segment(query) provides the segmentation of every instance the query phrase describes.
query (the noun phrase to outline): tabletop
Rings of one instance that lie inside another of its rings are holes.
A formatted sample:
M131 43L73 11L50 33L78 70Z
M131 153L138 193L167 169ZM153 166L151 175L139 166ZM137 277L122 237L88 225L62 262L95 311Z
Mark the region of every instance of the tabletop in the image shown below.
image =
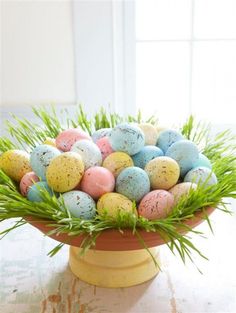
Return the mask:
M112 313L206 313L236 312L236 273L235 269L236 259L235 245L236 233L236 216L229 215L217 210L212 214L211 218L215 234L211 233L206 221L196 228L205 233L207 239L192 234L194 242L209 259L209 262L196 255L194 257L195 264L188 262L184 265L181 260L173 255L166 246L161 246L161 253L162 271L151 281L133 287L112 289L95 287L80 280L73 275L68 266L68 246L64 246L58 254L51 258L46 255L57 243L53 240L44 236L32 226L27 225L10 233L0 241L0 313ZM11 221L5 221L0 226L0 230L10 225ZM232 207L236 208L235 202Z

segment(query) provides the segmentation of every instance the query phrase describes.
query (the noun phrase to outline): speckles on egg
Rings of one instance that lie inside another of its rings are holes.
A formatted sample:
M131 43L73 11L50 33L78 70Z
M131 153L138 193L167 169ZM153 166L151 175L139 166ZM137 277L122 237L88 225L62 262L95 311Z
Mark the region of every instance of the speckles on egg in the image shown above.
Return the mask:
M53 158L60 155L61 153L57 148L47 145L40 145L33 149L31 153L30 158L30 163L33 170L36 174L39 177L43 180L46 180L46 170L50 163Z
M167 217L168 215L171 211L173 207L174 203L174 196L167 191L163 190L155 190L145 195L145 196L141 201L138 207L138 211L139 215L144 217L148 219L149 220L161 219Z
M121 151L126 153L130 155L133 155L139 152L144 145L145 143L145 138L144 134L142 130L136 126L126 123L125 123L117 125L115 128L113 128L109 136L109 140L111 144L112 149L115 151Z
M92 140L91 138L87 133L80 129L76 128L77 129L68 129L63 131L57 136L56 140L56 144L57 148L63 151L70 151L70 150L72 146L75 142L83 139Z
M70 191L63 194L62 197L64 201L65 206L73 216L79 218L89 220L87 219L92 219L95 217L96 213L96 205L93 199L87 193L80 191Z
M180 169L178 163L174 160L171 158L163 156L156 158L152 160L146 165L145 170L147 173L149 177L151 184L152 189L163 189L167 190L169 189L176 184L179 178L180 173Z
M128 198L133 201L139 202L143 197L144 195L150 191L150 183L149 178L146 172L143 170L137 167L129 167L125 169L118 175L116 182L116 191L121 194L126 196Z
M99 215L105 215L103 216L109 218L113 218L115 219L120 211L128 212L137 214L136 213L136 211L134 213L133 209L133 204L131 200L130 200L126 197L118 193L106 193L98 200L97 205L97 211Z
M94 143L97 143L98 140L105 137L109 136L110 132L111 132L112 128L101 128L103 129L96 130L92 135L92 139Z
M180 140L182 140L184 139L182 135L178 132L174 130L168 129L170 130L165 130L161 132L160 133L158 137L157 144L158 147L165 153L172 144Z
M101 152L102 155L102 159L105 160L105 158L109 155L115 151L113 150L109 141L108 137L104 137L99 139L98 139L96 143L96 144L99 148Z
M187 182L193 182L199 185L203 185L206 187L217 184L217 178L216 176L209 168L205 167L201 166L203 167L198 167L193 169L188 172L184 178L184 181Z
M113 152L115 153L111 153L103 162L102 166L106 168L111 171L115 178L116 177L117 177L122 170L128 167L134 166L132 158L127 154L123 152Z
M65 192L74 189L79 183L84 173L84 165L82 159L80 155L74 152L66 152L54 158L50 163L47 169L46 174L47 181L49 186L54 190L58 192Z
M20 182L20 190L22 195L25 196L26 196L30 187L34 184L39 181L39 179L37 175L33 172L27 172L22 178Z
M143 131L145 138L145 145L156 145L157 141L158 133L156 127L149 123L143 123L136 125Z
M97 166L101 165L102 161L102 155L100 150L97 145L92 142L93 141L85 140L81 140L74 143L71 149L72 152L76 152L77 153L81 156L84 163L85 169L87 169L93 166Z
M134 163L134 165L143 169L144 169L147 163L153 159L157 157L162 156L164 155L162 150L159 148L155 146L145 146L136 154L132 156L132 159Z
M191 169L193 168L194 163L196 163L199 157L199 154L197 146L192 141L188 140L180 140L171 145L166 152L166 156L168 156L174 159L179 164L180 168L180 173L182 177Z
M8 150L0 155L0 169L1 169L12 179L18 182L20 182L20 181L25 174L32 171L32 169L30 165L30 160L29 162L30 157L28 153L24 151L20 150Z

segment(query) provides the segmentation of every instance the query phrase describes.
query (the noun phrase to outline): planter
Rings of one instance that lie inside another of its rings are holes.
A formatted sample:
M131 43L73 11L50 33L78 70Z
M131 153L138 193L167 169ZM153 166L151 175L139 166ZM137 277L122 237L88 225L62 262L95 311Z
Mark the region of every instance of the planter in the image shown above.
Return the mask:
M50 237L60 242L70 245L69 264L73 273L82 280L95 285L103 287L126 287L136 285L147 281L157 275L160 269L155 265L151 257L136 237L129 228L122 233L117 230L114 229L105 231L97 238L95 247L89 250L85 255L81 256L80 251L80 246L85 236L70 237L65 234L55 235L51 235ZM157 233L140 230L139 232L145 243L150 249L158 264L160 264L159 255L159 246L167 242ZM185 224L193 228L203 222L205 214L210 215L214 210L214 208L208 208L203 212L197 212L193 218L186 220ZM52 221L38 220L28 216L27 221L46 235L54 227L46 226ZM180 229L180 233L186 233L186 230Z

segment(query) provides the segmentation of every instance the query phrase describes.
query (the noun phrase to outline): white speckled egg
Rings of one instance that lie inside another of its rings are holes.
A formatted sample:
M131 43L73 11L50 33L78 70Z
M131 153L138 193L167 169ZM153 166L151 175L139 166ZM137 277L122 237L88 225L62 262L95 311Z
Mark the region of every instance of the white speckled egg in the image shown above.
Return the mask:
M168 191L174 196L174 203L175 205L179 202L182 197L187 197L189 193L191 190L195 190L197 189L197 185L195 183L187 182L184 182L177 184Z
M188 172L184 178L184 181L187 182L193 182L200 185L204 185L206 187L217 184L217 178L215 174L211 171L211 169L201 166L203 167L198 167L193 169Z
M132 212L133 212L133 204L131 200L130 200L126 197L125 196L118 193L112 193L107 193L102 196L98 201L97 204L97 211L99 215L104 215L104 214L109 218L113 218L115 219L119 211ZM136 210L134 213L137 214Z
M84 165L82 159L80 155L74 152L65 152L58 156L53 159L50 163L47 169L46 174L46 178L49 186L55 191L60 192L64 192L69 191L75 188L79 184L82 177L84 173Z
M97 143L98 140L105 137L109 136L110 132L111 132L112 128L101 128L103 129L96 130L92 135L92 139L94 143Z
M151 220L161 219L167 217L168 215L171 211L173 207L174 203L174 196L167 191L163 190L154 190L145 195L141 201L138 207L138 211L139 215Z
M95 217L96 213L96 205L94 200L87 193L80 191L70 191L63 194L62 197L64 201L65 206L73 216L79 218L89 220L87 219L92 219Z
M138 127L143 131L145 138L145 145L156 145L157 141L158 134L157 131L156 127L149 123L141 123L143 124L138 124Z
M53 194L53 192L51 188L50 188L46 182L42 181L36 183L30 187L27 194L27 198L29 201L36 202L42 202L43 200L41 196L41 190L46 191L52 196Z
M121 151L126 153L130 155L133 155L137 153L141 150L145 143L145 137L143 132L140 128L130 124L126 123L122 123L113 128L108 138L114 151Z
M134 165L143 169L144 169L147 163L153 159L157 157L162 156L164 155L162 150L159 148L155 146L144 146L138 153L132 156L132 159L134 163Z
M147 173L149 177L152 189L162 189L167 190L169 189L176 184L179 178L180 173L180 169L178 164L176 161L169 157L162 156L154 159L147 163L145 170Z
M125 169L124 169L118 176L116 180L116 191L121 194L126 196L128 198L133 201L139 202L143 197L146 194L150 191L150 183L149 178L146 172L140 168L136 167L129 167Z
M174 130L170 129L169 130L165 130L161 132L160 133L158 137L157 144L158 147L165 153L172 144L180 140L184 139L182 135L178 132Z
M183 177L189 170L193 168L194 163L196 163L199 157L199 154L197 146L192 142L189 140L181 140L174 143L170 146L166 152L166 156L173 158L179 164L180 168L180 175Z
M193 168L195 168L201 166L208 167L206 168L212 169L212 165L210 161L206 156L201 153L199 153L199 157L197 161L193 164Z
M78 153L82 158L85 168L86 169L87 169L93 166L98 166L102 164L102 155L100 150L96 144L91 141L87 140L82 140L75 142L70 151Z
M29 162L30 157L28 153L24 151L18 150L8 150L0 155L0 169L4 171L6 175L7 175L12 179L18 182L20 181L25 174L32 171L32 169L30 165L30 160Z
M56 148L49 145L40 145L33 149L31 153L30 158L30 163L33 170L36 174L39 177L43 180L46 180L46 171L52 159L61 154L61 152Z

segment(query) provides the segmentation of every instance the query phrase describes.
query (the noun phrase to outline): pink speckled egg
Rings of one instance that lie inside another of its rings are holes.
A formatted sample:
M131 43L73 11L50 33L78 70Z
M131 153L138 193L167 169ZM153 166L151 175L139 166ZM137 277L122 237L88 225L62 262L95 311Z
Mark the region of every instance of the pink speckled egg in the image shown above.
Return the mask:
M56 147L61 150L65 152L70 151L71 148L73 144L77 141L84 139L92 140L90 136L87 133L80 129L70 129L63 131L57 136L56 141Z
M96 144L99 148L101 152L102 156L103 161L108 155L109 155L115 151L113 150L109 141L108 137L104 137L99 139L98 139L96 143Z
M31 186L35 184L33 183L39 182L39 177L33 172L27 172L22 178L20 182L20 191L23 196L27 196L28 191Z
M149 220L161 219L166 217L170 213L172 208L173 208L174 202L174 196L167 191L159 189L160 190L155 190L150 192L144 196L140 203L138 207L138 211L139 215L144 217L148 219Z
M88 168L85 172L81 182L81 190L89 194L93 199L97 199L106 193L111 192L114 190L115 184L115 179L112 173L107 169L99 166Z

